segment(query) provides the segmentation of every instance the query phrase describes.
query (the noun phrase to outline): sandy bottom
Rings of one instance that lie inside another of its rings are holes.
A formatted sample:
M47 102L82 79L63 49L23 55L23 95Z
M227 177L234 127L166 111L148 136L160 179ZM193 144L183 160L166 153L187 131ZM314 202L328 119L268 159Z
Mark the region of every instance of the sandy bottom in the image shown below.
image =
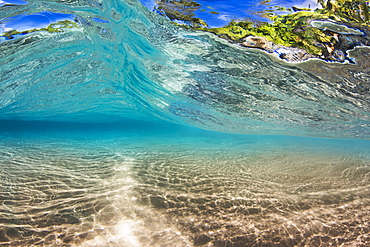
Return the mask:
M0 156L0 246L7 246L178 246L370 246L370 154L366 153L368 142L354 142L330 140L270 137L251 137L247 140L235 138L184 137L174 138L144 138L132 137L91 139L71 138L1 138Z

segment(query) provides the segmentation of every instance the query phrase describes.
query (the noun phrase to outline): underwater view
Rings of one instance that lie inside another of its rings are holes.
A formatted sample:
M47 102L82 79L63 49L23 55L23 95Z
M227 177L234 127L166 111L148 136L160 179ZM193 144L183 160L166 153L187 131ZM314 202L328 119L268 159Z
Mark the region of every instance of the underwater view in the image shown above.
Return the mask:
M266 0L225 1L217 0L44 0L0 0L0 246L64 246L175 247L312 246L370 246L370 2L363 0Z

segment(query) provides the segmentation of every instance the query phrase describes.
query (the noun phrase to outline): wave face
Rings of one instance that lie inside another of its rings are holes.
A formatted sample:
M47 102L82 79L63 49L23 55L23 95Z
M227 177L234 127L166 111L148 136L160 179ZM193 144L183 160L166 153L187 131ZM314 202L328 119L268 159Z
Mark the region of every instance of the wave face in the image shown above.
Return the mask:
M370 135L369 70L370 58L368 50L364 48L353 51L357 64L329 64L319 61L312 61L298 65L284 63L260 51L242 48L228 43L211 34L183 29L150 12L137 1L80 1L67 0L63 1L34 1L0 7L1 14L0 29L3 33L18 27L17 32L12 36L2 36L0 40L0 119L5 120L42 120L88 122L107 122L125 119L142 119L149 120L162 119L182 125L188 125L215 131L246 134L276 134L368 139ZM43 29L30 21L33 14L50 26L54 23L53 29ZM26 32L13 23L17 20L34 31ZM62 16L70 25L55 24Z

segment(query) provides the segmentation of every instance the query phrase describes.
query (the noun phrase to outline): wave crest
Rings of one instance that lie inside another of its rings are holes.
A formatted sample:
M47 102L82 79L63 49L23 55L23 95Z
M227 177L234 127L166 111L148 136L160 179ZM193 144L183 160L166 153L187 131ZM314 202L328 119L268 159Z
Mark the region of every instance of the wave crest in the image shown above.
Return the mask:
M146 119L160 118L180 124L190 125L215 131L252 134L278 134L335 137L368 138L370 133L369 98L369 84L367 79L360 76L367 72L363 65L335 64L313 61L300 65L287 64L257 50L243 48L228 43L211 34L183 29L148 11L138 1L31 1L27 4L1 7L1 26L12 29L10 22L22 15L28 16L40 13L56 13L68 15L68 20L74 24L70 27L58 26L45 14L54 26L40 27L25 33L15 32L12 37L4 35L0 47L0 92L0 119L35 120L83 121L95 122L114 121L125 118ZM358 57L364 61L370 57L365 52ZM313 68L319 69L316 74Z

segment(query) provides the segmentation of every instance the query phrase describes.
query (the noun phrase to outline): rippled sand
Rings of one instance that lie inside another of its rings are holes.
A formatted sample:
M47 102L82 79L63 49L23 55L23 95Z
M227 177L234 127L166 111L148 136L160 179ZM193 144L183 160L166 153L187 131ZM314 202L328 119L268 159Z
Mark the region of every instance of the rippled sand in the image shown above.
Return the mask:
M278 137L235 137L225 136L214 138L183 135L162 139L155 137L128 137L95 139L44 137L31 138L7 137L1 139L0 164L1 187L0 192L0 245L5 246L226 246L367 246L370 241L370 157L367 151L368 142Z

